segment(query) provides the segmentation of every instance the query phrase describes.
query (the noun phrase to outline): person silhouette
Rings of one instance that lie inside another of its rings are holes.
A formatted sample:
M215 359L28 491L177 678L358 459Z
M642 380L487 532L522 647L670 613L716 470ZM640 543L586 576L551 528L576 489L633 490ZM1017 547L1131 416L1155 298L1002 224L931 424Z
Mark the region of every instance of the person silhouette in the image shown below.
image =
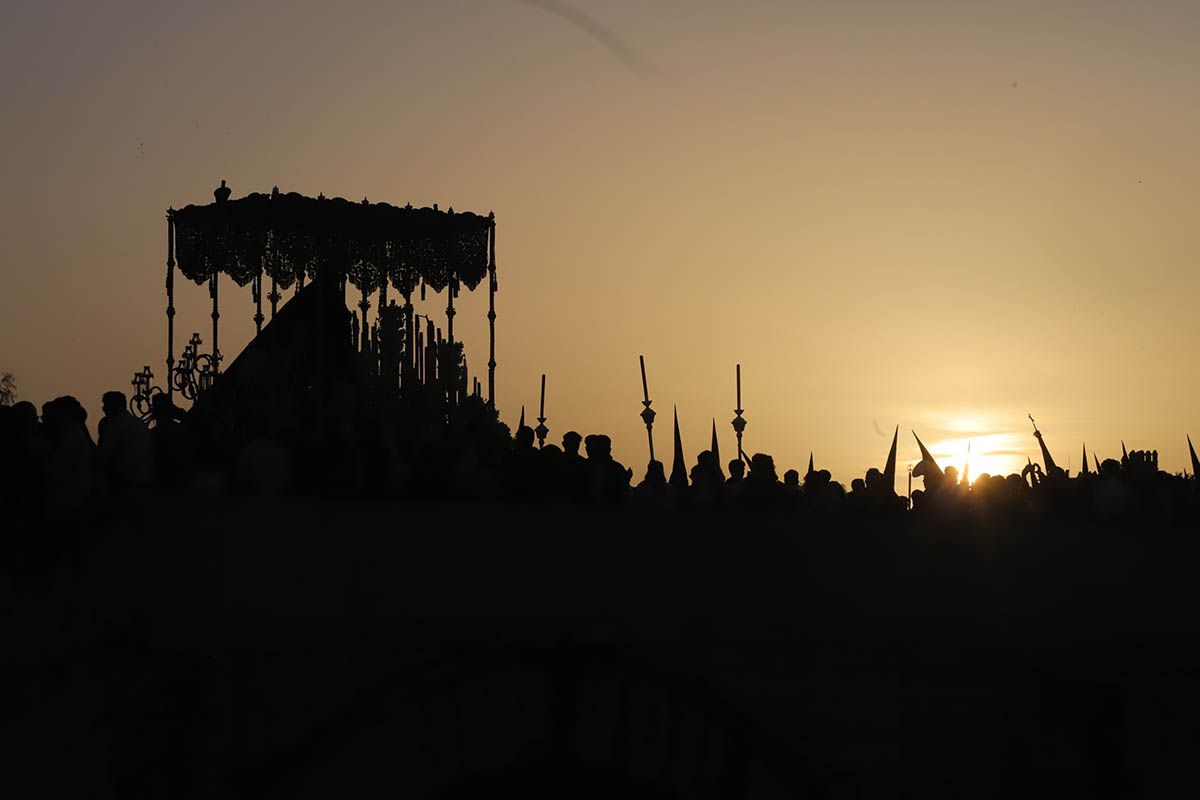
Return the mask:
M652 460L648 462L646 474L644 478L633 491L633 500L640 507L651 509L665 509L674 507L674 487L668 484L663 463L657 460Z
M782 494L782 487L779 483L773 459L770 455L755 452L750 462L750 471L743 484L742 501L746 507L758 509L771 509L779 506Z
M729 476L724 483L722 491L722 503L729 505L738 504L743 494L745 465L740 459L734 459L728 462L727 468Z
M129 412L125 394L119 391L107 391L102 396L103 418L98 426L99 438L97 449L97 458L109 490L117 499L130 499L143 496L149 490L153 475L153 452L148 430L144 424Z
M617 505L624 502L629 493L629 486L633 472L613 459L611 453L611 439L605 434L590 434L583 440L587 458L585 466L586 496L587 500L595 504Z

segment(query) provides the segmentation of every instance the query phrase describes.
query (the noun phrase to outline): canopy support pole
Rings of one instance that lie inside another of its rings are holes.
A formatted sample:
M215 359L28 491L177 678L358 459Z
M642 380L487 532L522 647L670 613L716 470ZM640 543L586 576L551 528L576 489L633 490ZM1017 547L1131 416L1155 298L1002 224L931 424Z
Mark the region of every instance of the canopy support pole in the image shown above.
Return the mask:
M256 335L261 334L262 328L262 324L265 318L262 309L262 268L260 264L258 275L255 278L253 283L252 290L256 307L256 311L253 318L256 328Z
M403 294L405 303L403 313L404 334L403 341L402 364L401 384L403 388L407 388L415 382L416 348L416 334L414 312L411 296L411 289L407 289Z
M489 212L490 227L489 246L489 310L488 314L489 326L488 394L488 405L495 410L494 384L495 368L497 363L495 356L495 321L496 317L495 304L495 294L497 290L495 251L495 212Z
M277 305L280 295L277 288L276 278L273 274L271 277L271 289L268 296L271 306L271 319L273 320L277 310Z
M210 295L213 303L211 315L212 323L212 351L213 371L214 375L220 374L220 354L218 342L219 327L218 286L219 270L214 267L213 271L210 277Z
M173 387L172 378L175 359L173 355L173 338L175 309L173 301L174 287L174 271L175 267L174 246L175 233L173 215L173 209L169 209L167 217L168 221L168 244L166 285L167 303L166 311L167 323L167 349L166 360L167 372L166 379L168 398L173 400Z
M361 291L361 298L358 306L361 311L360 320L361 325L360 344L360 353L366 353L368 349L368 345L369 331L367 319L367 312L371 305L368 296L365 284Z
M457 402L458 370L458 363L455 356L454 319L456 312L454 305L454 299L457 292L458 282L457 278L451 278L447 286L448 303L446 311L447 321L448 363L449 373L444 378L443 382L446 387L449 402L453 405Z

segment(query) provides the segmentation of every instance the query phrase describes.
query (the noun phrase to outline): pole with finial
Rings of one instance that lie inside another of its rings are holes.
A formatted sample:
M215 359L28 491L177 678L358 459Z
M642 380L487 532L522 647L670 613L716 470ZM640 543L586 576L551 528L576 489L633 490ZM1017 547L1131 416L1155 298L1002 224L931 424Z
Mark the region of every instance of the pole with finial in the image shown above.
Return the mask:
M644 399L642 401L644 408L640 415L646 427L648 440L650 462L655 460L652 432L652 426L656 414L651 407L652 402L649 397L648 392L648 387L643 355L639 355L639 359L640 365Z
M545 413L545 398L546 376L543 372L541 379L541 387L539 413L538 420L539 424L535 429L535 435L537 436L539 449L543 448L545 439L550 430L544 424L546 420Z
M743 413L741 393L741 381L740 364L736 364L736 395L737 403L734 411L736 416L731 424L735 431L737 440L738 459L744 462L746 461L742 445L743 433L747 425L747 421L743 417Z

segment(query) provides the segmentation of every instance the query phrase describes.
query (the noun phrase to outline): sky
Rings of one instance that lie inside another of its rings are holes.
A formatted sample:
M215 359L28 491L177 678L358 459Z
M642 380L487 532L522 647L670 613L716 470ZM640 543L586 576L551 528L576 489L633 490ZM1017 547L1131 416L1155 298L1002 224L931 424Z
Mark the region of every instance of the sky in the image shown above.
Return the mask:
M970 440L973 473L1014 471L1039 452L1026 414L1033 413L1058 461L1077 471L1082 445L1106 458L1128 448L1159 449L1161 468L1176 472L1188 465L1185 434L1200 435L1200 341L1193 334L1200 254L1195 215L1200 180L1200 5L1184 2L799 2L440 0L156 3L9 1L0 31L1 140L0 371L12 371L24 400L76 394L97 419L101 391L127 386L143 363L164 372L166 208L208 202L221 178L239 195L271 189L497 213L497 403L505 421L536 410L540 374L547 373L547 423L555 440L568 430L610 433L616 456L640 473L647 457L637 356L645 355L658 453L669 453L671 412L676 405L688 458L707 445L715 418L725 459L733 457L734 365L742 364L747 451L772 453L780 473L814 460L844 482L881 463L898 424L901 468L918 460L913 428L944 465L961 465ZM473 367L486 361L486 292L461 295L455 324ZM249 289L222 291L222 349L230 358L254 331ZM176 290L178 341L209 326L207 291L181 281ZM441 314L445 299L431 295L427 310Z

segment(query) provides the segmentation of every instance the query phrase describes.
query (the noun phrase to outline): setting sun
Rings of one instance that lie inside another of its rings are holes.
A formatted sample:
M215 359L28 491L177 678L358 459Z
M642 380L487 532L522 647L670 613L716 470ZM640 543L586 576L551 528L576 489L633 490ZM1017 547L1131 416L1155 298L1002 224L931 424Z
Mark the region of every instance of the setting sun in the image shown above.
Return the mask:
M1003 412L977 412L973 413L956 413L943 416L928 415L923 434L921 427L916 430L941 468L954 467L961 477L969 468L968 480L973 483L980 474L1005 475L1020 472L1037 451L1037 445L1030 432L1013 429L1012 422L1020 419L1019 414ZM919 456L908 463L912 466L919 462Z

